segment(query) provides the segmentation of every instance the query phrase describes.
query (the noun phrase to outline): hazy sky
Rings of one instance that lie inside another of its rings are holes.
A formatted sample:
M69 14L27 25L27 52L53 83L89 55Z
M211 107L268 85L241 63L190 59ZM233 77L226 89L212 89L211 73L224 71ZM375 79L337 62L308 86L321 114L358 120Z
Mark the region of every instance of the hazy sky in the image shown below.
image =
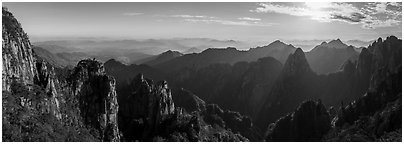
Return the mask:
M402 14L401 3L111 3L43 3L3 3L16 17L30 37L105 37L146 39L151 38L177 38L181 37L227 39L250 41L270 41L276 39L302 40L319 39L331 39L340 38L344 40L356 39L365 40L370 40L391 35L395 35L401 38L402 32Z

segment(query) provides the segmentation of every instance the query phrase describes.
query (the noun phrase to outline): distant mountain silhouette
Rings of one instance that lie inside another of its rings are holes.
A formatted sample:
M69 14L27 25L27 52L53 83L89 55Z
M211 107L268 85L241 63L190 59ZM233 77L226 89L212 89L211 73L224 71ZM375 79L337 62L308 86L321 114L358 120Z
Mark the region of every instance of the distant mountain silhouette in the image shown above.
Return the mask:
M69 66L71 67L76 65L80 60L88 58L92 58L93 57L84 53L78 52L74 52L70 53L66 52L56 53L52 53L47 50L37 46L35 46L34 45L33 50L37 56L47 61L54 66L62 67Z
M182 52L182 53L186 54L197 53L203 52L201 51L204 51L195 47L193 47L187 50Z
M324 42L320 45L317 46L307 53L307 59L312 69L319 74L325 74L335 72L337 72L341 67L344 62L349 59L349 60L356 61L358 57L359 53L356 52L354 47L352 46L348 46L345 44L340 41L342 40L336 39L338 40L333 40L328 43Z
M182 56L183 54L177 51L173 51L169 50L170 51L167 51L156 56L149 57L145 59L140 60L134 63L141 64L145 64L151 66L165 62L175 58L178 57Z
M88 58L96 58L101 61L104 62L112 58L114 58L119 61L125 64L129 64L136 60L143 58L151 58L151 55L140 53L135 52L127 54L127 56L117 56L113 54L109 55L110 54L103 55L105 54L97 54L84 52L80 52L80 50L76 51L64 50L59 52L59 50L53 50L53 48L58 48L56 47L44 45L46 49L42 47L36 46L33 47L34 51L36 52L38 56L49 61L52 65L57 66L73 66L77 64L80 60ZM50 51L54 51L55 53L50 52Z
M134 49L130 49L118 48L111 49L111 47L103 47L106 45L97 45L98 43L93 41L83 40L81 41L53 41L37 42L33 44L37 47L40 47L56 55L60 55L64 59L69 62L69 65L73 65L82 59L87 58L94 57L104 62L110 59L116 59L121 62L126 64L130 64L138 60L150 57L151 55L140 52ZM98 49L93 47L102 47Z
M284 62L289 54L293 52L296 48L292 45L288 45L278 40L266 46L261 47L253 48L247 51L240 51L232 47L228 47L224 49L214 48L210 48L200 53L191 54L187 54L183 56L175 58L169 61L155 65L155 67L166 72L172 72L181 69L185 67L192 68L196 68L196 69L205 67L211 64L220 63L232 64L243 61L249 62L258 60L260 58L266 57L270 56L275 58L282 62Z
M156 39L134 40L128 40L98 39L88 40L84 39L68 40L62 40L44 41L32 43L37 46L44 47L46 50L48 46L58 52L74 52L72 51L88 52L106 55L106 52L111 52L115 56L130 56L128 54L134 52L146 54L151 55L156 55L164 52L169 50L173 50L183 52L192 48L203 50L210 47L225 47L229 46L241 48L243 49L248 48L248 45L244 42L232 40L219 40L207 38L174 38L170 39ZM125 52L117 55L116 52ZM54 53L53 51L50 52Z
M348 47L348 45L347 45L340 40L341 39L337 39L335 40L331 40L331 41L327 43L328 42L322 42L320 46L330 48L342 49Z
M372 44L375 40L366 41L358 40L350 40L346 41L347 46L348 45L352 45L358 47L366 47Z

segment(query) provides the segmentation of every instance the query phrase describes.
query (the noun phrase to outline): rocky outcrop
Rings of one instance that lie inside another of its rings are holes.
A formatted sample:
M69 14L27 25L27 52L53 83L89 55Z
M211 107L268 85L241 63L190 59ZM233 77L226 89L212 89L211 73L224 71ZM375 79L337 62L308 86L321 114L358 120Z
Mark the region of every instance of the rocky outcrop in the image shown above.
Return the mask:
M323 135L326 134L331 127L330 121L330 117L326 109L323 104L319 101L315 102L316 101L306 101L301 104L294 112L287 115L279 119L274 123L270 125L266 137L266 141L320 141Z
M121 106L120 112L122 127L123 134L128 141L143 140L149 139L158 132L158 125L171 114L174 114L174 104L172 98L170 89L169 89L166 81L162 81L156 84L151 80L143 78L143 74L138 74L133 80L126 90L131 94L123 96Z
M250 141L259 141L262 137L254 126L250 117L242 115L238 112L233 111L229 110L224 110L216 104L207 104L201 99L197 96L189 91L185 89L181 88L179 93L180 95L174 97L176 102L176 105L180 107L185 109L186 111L194 113L198 113L203 119L203 121L210 125L228 129L234 133L238 133L245 137Z
M38 141L77 141L77 139L95 141L94 136L86 132L89 129L95 128L101 132L100 138L105 141L119 141L119 135L116 116L118 108L117 105L114 79L105 75L102 67L94 66L90 64L101 65L99 62L88 60L82 61L75 69L71 75L65 70L54 67L48 62L38 55L34 53L27 35L22 29L19 23L7 9L3 7L3 43L2 47L3 51L3 93L8 95L11 88L11 99L16 99L21 102L4 100L6 104L19 106L21 109L13 109L17 112L25 110L32 113L26 116L21 117L40 118L41 122L29 120L40 127L36 127L31 125L27 126L28 129L37 129L21 132L25 135L35 135L37 131L52 133L62 127L67 129L62 130L61 134L57 132L60 137L56 137L47 135ZM12 112L8 117L20 117L22 116ZM67 80L69 85L65 84L67 76L71 77ZM18 126L18 124L10 123L10 126ZM66 134L71 131L75 134ZM42 124L47 127L41 128ZM58 72L64 73L57 73L56 68Z
M45 91L49 98L45 99L44 103L46 106L46 112L50 113L60 120L61 118L62 120L62 115L60 111L60 100L62 99L60 93L59 95L60 88L58 79L56 77L54 69L50 64L43 60L37 58L36 61L37 74L38 74L35 79L34 83L44 88Z
M8 11L7 8L2 7L2 12L2 56L3 60L2 77L2 90L9 91L11 84L14 80L20 82L24 84L33 84L36 73L35 61L33 55L31 44L29 40L28 36L23 30L19 22L14 18L13 14Z
M68 82L73 94L77 99L79 103L80 114L83 119L85 124L92 126L100 132L100 136L103 141L119 141L120 137L118 127L118 105L116 92L115 87L115 79L112 77L105 74L104 68L102 63L95 60L87 59L79 62L69 77Z
M162 122L159 126L159 130L158 135L153 138L153 141L169 141L182 141L180 142L187 141L196 142L200 141L215 142L231 142L250 141L238 133L235 133L228 129L217 125L211 125L204 121L204 116L198 112L194 112L190 114L185 111L182 111L181 108L176 108L175 113L164 120Z

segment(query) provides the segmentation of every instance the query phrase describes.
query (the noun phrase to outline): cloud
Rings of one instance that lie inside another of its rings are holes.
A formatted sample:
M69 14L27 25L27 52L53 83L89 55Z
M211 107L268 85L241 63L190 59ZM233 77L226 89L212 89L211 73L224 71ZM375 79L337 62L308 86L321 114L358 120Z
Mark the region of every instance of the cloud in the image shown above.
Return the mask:
M194 22L192 23L201 22L209 24L214 24L212 23L227 25L244 26L272 26L276 24L274 23L265 23L254 21L235 21L229 20L211 19L184 19L184 21L189 22Z
M284 6L276 4L268 3L259 3L260 7L259 7L254 10L250 10L251 12L266 13L274 12L275 13L287 14L297 16L304 16L306 10L304 8L294 7Z
M128 16L135 16L145 14L143 13L137 13L131 12L133 13L123 13L123 15Z
M305 3L299 6L291 6L285 5L281 3L260 3L258 8L249 11L251 12L262 13L274 13L290 15L294 16L305 17L322 22L326 22L339 21L346 22L352 24L362 24L362 28L367 28L388 27L395 26L401 24L401 17L402 13L401 7L401 3L346 3L324 2L308 2L310 3Z
M332 14L330 18L333 19L345 21L355 23L361 22L362 20L366 18L366 16L364 16L364 15L360 13L355 12L351 14L347 16L348 15L344 15Z
M238 18L240 20L255 21L259 21L262 19L258 18L244 17Z
M159 15L161 16L168 17L181 18L183 22L197 23L216 24L228 25L241 26L271 26L275 24L273 23L267 23L259 22L261 19L256 18L244 17L236 19L231 20L219 18L220 17L201 15L193 15L182 14L178 15Z
M201 15L171 15L171 17L187 18L207 18L207 16Z

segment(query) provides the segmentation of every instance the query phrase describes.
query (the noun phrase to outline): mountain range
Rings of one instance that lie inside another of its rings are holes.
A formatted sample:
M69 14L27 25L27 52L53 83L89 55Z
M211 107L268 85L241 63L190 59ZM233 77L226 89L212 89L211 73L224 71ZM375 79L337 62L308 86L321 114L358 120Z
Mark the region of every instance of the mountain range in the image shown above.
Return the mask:
M2 7L3 32L2 121L2 141L103 141L107 142L134 141L211 141L215 142L254 141L401 141L402 125L401 103L402 81L402 40L394 36L390 36L385 39L379 38L358 53L353 46L348 46L338 39L324 42L307 52L278 40L264 46L241 51L233 47L221 48L210 48L198 53L187 54L181 50L170 49L158 55L141 57L144 53L137 55L130 47L116 48L110 46L127 46L131 44L139 45L156 42L156 40L108 42L83 41L79 43L60 41L65 46L51 50L53 42L36 43L34 47L21 25L8 9ZM201 42L201 45L238 43L234 41L215 41L208 39L180 39L178 43L168 42L174 45ZM63 48L77 48L81 50L74 52ZM95 50L94 45L100 45L104 48Z
M213 48L206 49L200 53L183 54L177 51L173 51L169 50L158 55L148 55L136 52L130 52L121 56L118 54L98 55L90 55L83 52L65 52L61 51L53 53L46 53L38 47L34 47L34 49L38 49L38 54L47 55L46 57L54 57L56 64L63 66L69 65L71 66L78 62L80 59L94 57L104 62L112 58L127 65L134 64L145 64L160 69L161 71L168 72L175 71L187 67L199 68L216 63L226 63L233 64L237 62L244 61L250 62L255 61L260 58L271 56L283 63L286 61L287 56L297 48L289 44L289 45L277 40L265 46L253 48L246 51L242 51L229 47L225 49ZM357 60L359 53L358 48L344 44L341 40L337 39L329 42L323 42L307 53L307 58L313 70L317 73L324 74L338 71L346 59ZM53 49L53 46L46 45L46 49ZM55 48L60 50L60 46Z

